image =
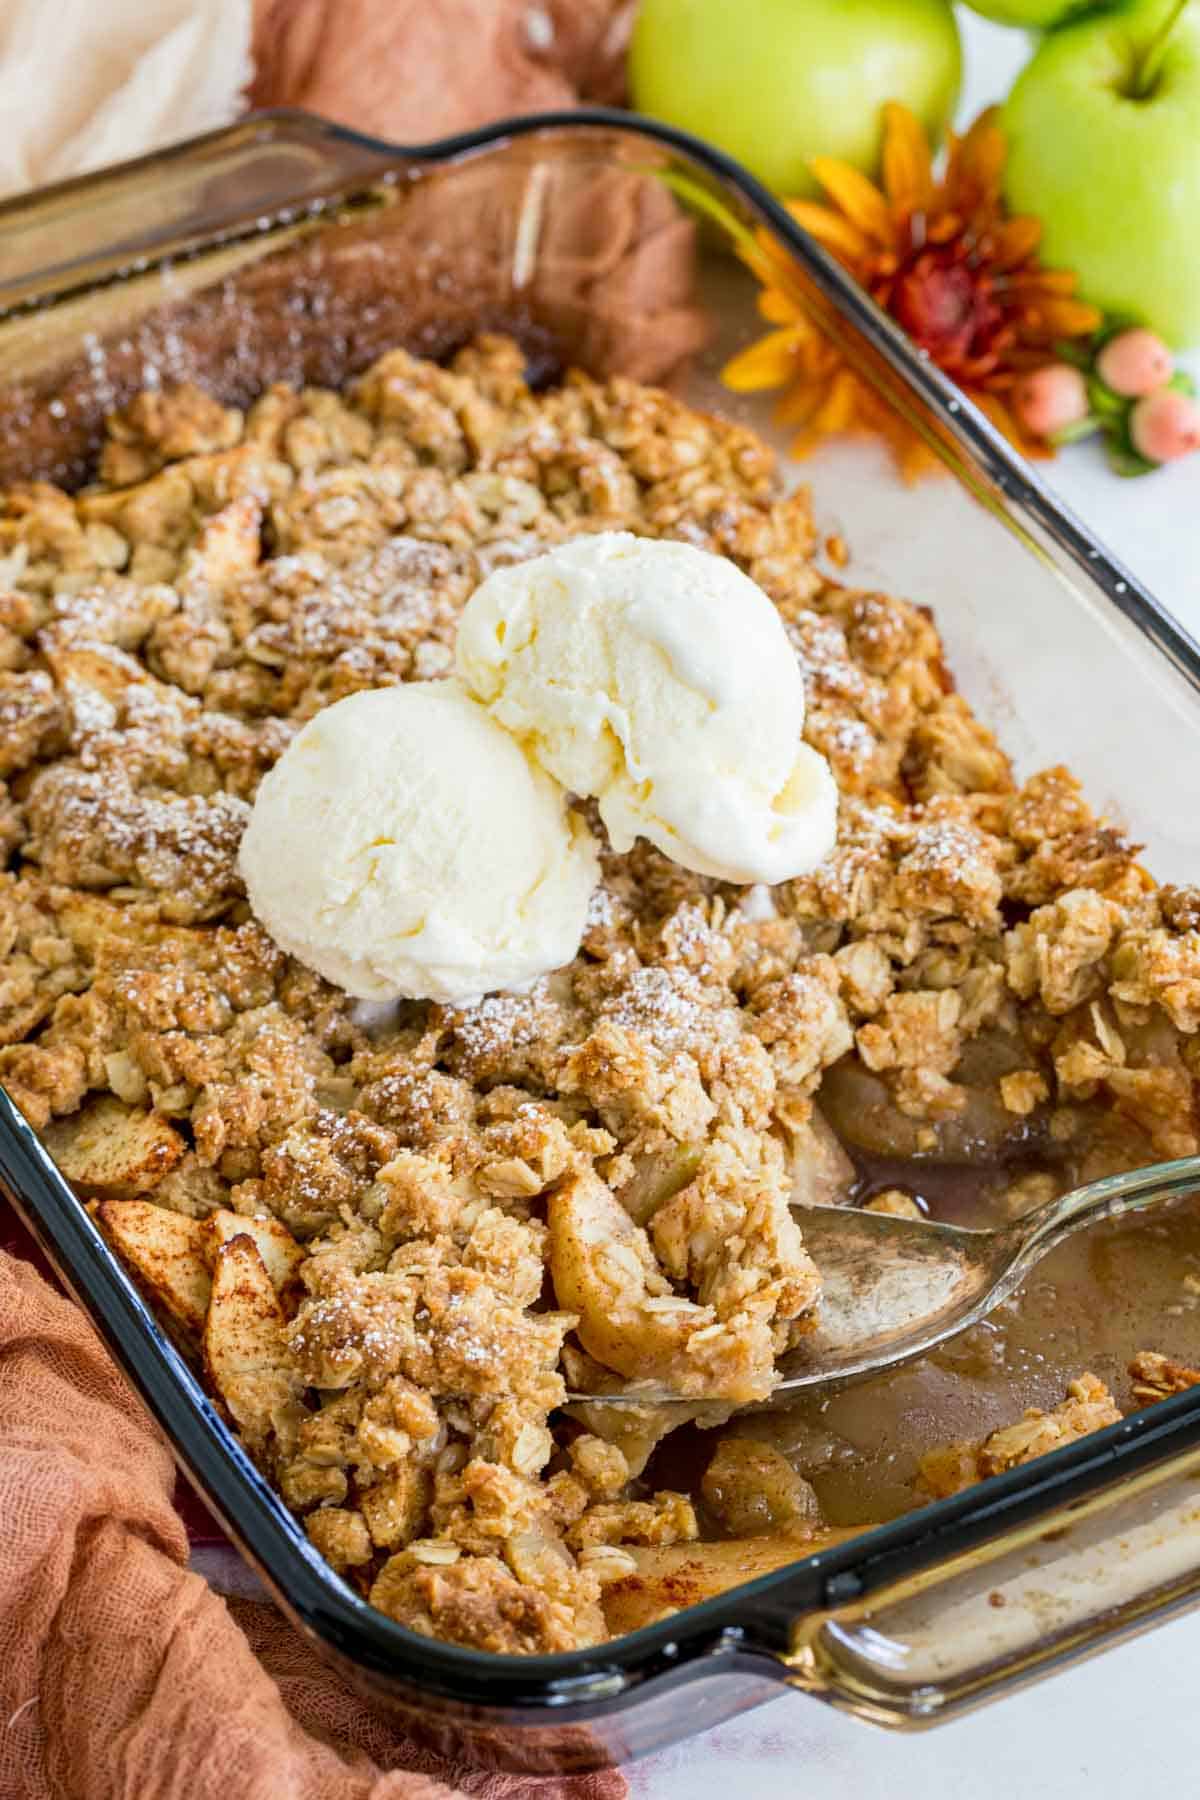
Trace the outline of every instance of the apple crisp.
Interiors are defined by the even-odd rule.
[[[191,389],[147,391],[110,419],[95,484],[74,495],[34,482],[0,494],[0,837],[3,841],[0,1077],[208,1381],[218,1404],[328,1561],[385,1612],[417,1631],[500,1652],[590,1646],[626,1624],[639,1557],[675,1574],[713,1537],[715,1566],[745,1569],[728,1542],[769,1533],[809,1543],[822,1527],[802,1467],[731,1432],[710,1439],[696,1483],[661,1483],[657,1449],[678,1411],[562,1406],[567,1389],[597,1393],[640,1377],[733,1407],[770,1393],[776,1358],[816,1321],[821,1283],[789,1208],[792,1197],[915,1207],[896,1166],[985,1165],[1009,1213],[1099,1174],[1197,1150],[1194,1083],[1200,1072],[1200,891],[1155,887],[1121,832],[1095,815],[1063,767],[1017,782],[1003,751],[955,690],[927,611],[825,574],[805,495],[779,493],[770,451],[748,431],[621,378],[530,391],[517,345],[492,336],[439,366],[391,351],[343,393],[274,387],[242,413]],[[353,691],[447,673],[460,609],[485,573],[585,532],[617,530],[676,538],[734,559],[776,603],[807,681],[807,739],[831,761],[842,797],[838,846],[814,876],[744,890],[690,873],[646,845],[606,858],[579,956],[557,974],[465,1007],[357,1004],[281,952],[249,913],[235,858],[258,782],[313,713]],[[1140,1375],[1154,1390],[1184,1379],[1165,1366]]]

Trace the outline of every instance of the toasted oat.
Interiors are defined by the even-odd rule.
[[[1142,1351],[1129,1364],[1133,1398],[1140,1406],[1173,1396],[1200,1384],[1200,1372],[1156,1352]]]
[[[1000,1078],[998,1086],[1002,1102],[1008,1111],[1023,1117],[1031,1113],[1037,1105],[1049,1097],[1049,1085],[1047,1079],[1037,1070],[1028,1069],[1013,1072]]]
[[[920,1220],[925,1216],[915,1198],[902,1190],[893,1187],[871,1197],[865,1204],[865,1210],[901,1218]]]

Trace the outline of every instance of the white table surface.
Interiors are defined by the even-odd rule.
[[[916,1737],[902,1737],[858,1724],[805,1697],[786,1695],[732,1723],[636,1765],[628,1771],[631,1793],[640,1800],[768,1800],[795,1794],[806,1800],[1021,1800],[1159,1800],[1196,1789],[1200,1717],[1195,1694],[1200,1665],[1199,1612],[957,1723]],[[1098,446],[1085,444],[1058,458],[1045,478],[1098,535],[1200,639],[1200,455],[1142,480],[1122,480],[1111,474]],[[967,68],[961,115],[964,122],[1004,93],[1028,52],[1024,37],[961,12]],[[1184,360],[1200,378],[1200,351]]]

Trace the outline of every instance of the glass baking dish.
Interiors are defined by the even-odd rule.
[[[808,465],[818,519],[850,540],[858,575],[933,605],[959,686],[999,728],[1020,770],[1068,759],[1100,808],[1135,831],[1160,878],[1200,871],[1200,794],[1191,773],[1200,737],[1200,652],[1169,616],[1043,488],[1005,444],[748,175],[700,142],[620,113],[594,111],[517,120],[414,151],[376,143],[301,114],[264,114],[189,144],[0,207],[0,479],[84,480],[104,413],[153,379],[193,378],[235,404],[272,380],[342,381],[396,342],[431,356],[450,352],[480,327],[513,329],[547,372],[566,359],[608,374],[615,352],[605,308],[620,276],[580,225],[580,197],[635,175],[658,217],[671,189],[770,231],[790,256],[810,315],[946,462],[952,476],[909,491],[884,476],[871,451],[827,450]],[[440,1746],[499,1767],[562,1771],[626,1759],[718,1722],[789,1685],[872,1721],[909,1728],[934,1723],[1200,1602],[1200,1389],[1145,1410],[1072,1446],[586,1653],[522,1659],[484,1655],[413,1635],[366,1604],[328,1567],[230,1433],[13,1104],[0,1092],[0,1188],[16,1206],[171,1440],[181,1465],[290,1617],[352,1685]],[[769,411],[723,393],[713,375],[720,357],[759,331],[750,281],[719,257],[704,278],[719,341],[690,371],[690,396],[745,418],[771,437]],[[637,345],[637,376],[657,362],[653,331]],[[467,221],[450,242],[431,227],[433,216]]]

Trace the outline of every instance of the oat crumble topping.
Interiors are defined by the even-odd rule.
[[[623,379],[527,390],[518,346],[491,336],[440,367],[391,351],[343,394],[271,388],[243,415],[190,388],[146,392],[110,420],[96,485],[74,496],[36,482],[0,494],[0,1079],[48,1143],[128,1265],[160,1298],[248,1446],[330,1562],[385,1611],[417,1631],[496,1651],[566,1650],[606,1637],[605,1587],[628,1580],[640,1549],[671,1549],[712,1531],[812,1530],[811,1490],[772,1447],[721,1437],[698,1497],[650,1488],[641,1473],[674,1414],[558,1408],[569,1385],[597,1392],[637,1376],[740,1403],[769,1391],[775,1357],[815,1322],[820,1282],[788,1206],[793,1193],[845,1200],[856,1175],[847,1155],[985,1157],[1038,1148],[1047,1166],[1021,1176],[1030,1194],[1198,1148],[1193,1087],[1200,1070],[1200,893],[1154,886],[1121,834],[1094,816],[1065,768],[1016,784],[1004,753],[954,690],[927,612],[825,575],[805,495],[778,496],[770,453],[750,432]],[[814,876],[745,891],[689,873],[647,846],[607,857],[579,957],[564,971],[460,1009],[406,1003],[371,1014],[280,952],[248,912],[235,857],[257,785],[303,720],[355,690],[447,673],[459,610],[485,573],[584,532],[618,529],[683,539],[734,559],[777,604],[808,682],[807,738],[831,760],[842,794],[839,844]],[[943,1493],[1118,1416],[1102,1384],[1082,1375],[1061,1408],[942,1455],[926,1485]],[[1161,1357],[1134,1371],[1143,1400],[1200,1378]],[[916,1202],[891,1185],[872,1204],[902,1214]]]

